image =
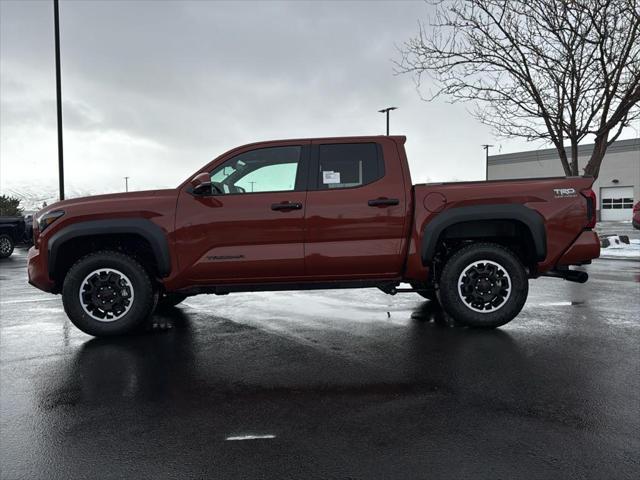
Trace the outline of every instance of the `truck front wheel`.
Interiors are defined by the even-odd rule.
[[[62,290],[63,305],[66,313],[75,326],[86,333],[96,336],[109,336],[126,334],[132,331],[146,320],[153,311],[155,300],[153,287],[147,272],[134,258],[116,251],[101,251],[84,256],[72,266],[65,277]]]
[[[463,248],[454,254],[445,264],[440,278],[439,293],[442,306],[447,313],[461,324],[473,327],[493,328],[506,324],[518,315],[526,301],[528,293],[528,280],[526,270],[516,255],[502,245],[487,243],[478,243]]]

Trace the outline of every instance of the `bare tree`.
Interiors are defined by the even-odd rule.
[[[413,73],[419,88],[422,75],[426,73],[434,79],[436,88],[422,97],[428,101],[443,95],[452,101],[475,101],[474,117],[492,127],[499,136],[551,141],[556,147],[566,175],[578,175],[578,144],[586,138],[593,138],[596,145],[583,173],[597,177],[607,148],[634,119],[640,118],[640,0],[430,0],[435,12],[428,29],[420,23],[418,35],[405,42],[400,49],[402,56],[396,63],[396,73]],[[570,160],[565,145],[572,147]]]

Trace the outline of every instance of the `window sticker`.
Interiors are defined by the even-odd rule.
[[[328,171],[323,171],[323,184],[339,184],[340,182],[340,172]]]

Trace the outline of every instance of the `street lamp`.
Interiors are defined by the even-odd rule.
[[[482,147],[485,151],[485,180],[488,180],[488,164],[489,148],[493,147],[495,145],[483,144]]]
[[[380,113],[386,113],[386,135],[389,136],[389,112],[393,110],[395,110],[399,107],[388,107],[377,111]]]
[[[60,200],[64,200],[65,196],[64,191],[64,178],[63,153],[62,111],[61,88],[60,44],[59,23],[59,9],[58,0],[53,0],[54,16],[55,57],[56,79],[57,123],[58,155],[59,185],[59,194]]]
[[[126,177],[123,177],[125,181],[125,191],[128,192],[128,180],[130,177],[128,176],[124,176]]]

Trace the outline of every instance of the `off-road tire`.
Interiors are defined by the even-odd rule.
[[[179,304],[187,298],[187,295],[175,293],[165,293],[160,296],[157,307],[159,309],[171,308]]]
[[[116,251],[99,251],[85,256],[78,260],[67,273],[63,282],[62,297],[65,312],[74,325],[86,333],[95,336],[113,336],[126,334],[132,332],[146,321],[152,313],[154,308],[156,295],[149,275],[142,265],[132,257]],[[107,321],[101,321],[94,318],[85,311],[80,300],[80,291],[83,281],[93,272],[101,269],[112,269],[125,275],[130,282],[133,295],[133,299],[128,310],[118,318]]]
[[[14,250],[15,244],[11,236],[7,234],[0,234],[0,258],[7,258],[11,256]]]
[[[450,257],[442,270],[439,286],[439,299],[444,310],[455,320],[461,324],[471,327],[492,328],[501,326],[509,322],[518,315],[525,303],[528,295],[528,279],[526,270],[519,258],[510,250],[500,245],[491,243],[476,243],[463,248]],[[461,289],[461,284],[469,280],[468,272],[473,272],[474,265],[481,265],[484,260],[497,264],[502,269],[502,273],[498,277],[500,285],[508,284],[510,289],[504,301],[495,306],[490,305],[482,306],[474,305],[463,293],[468,290]],[[488,311],[477,311],[473,308],[487,308]],[[492,284],[483,283],[486,287],[493,289]]]

